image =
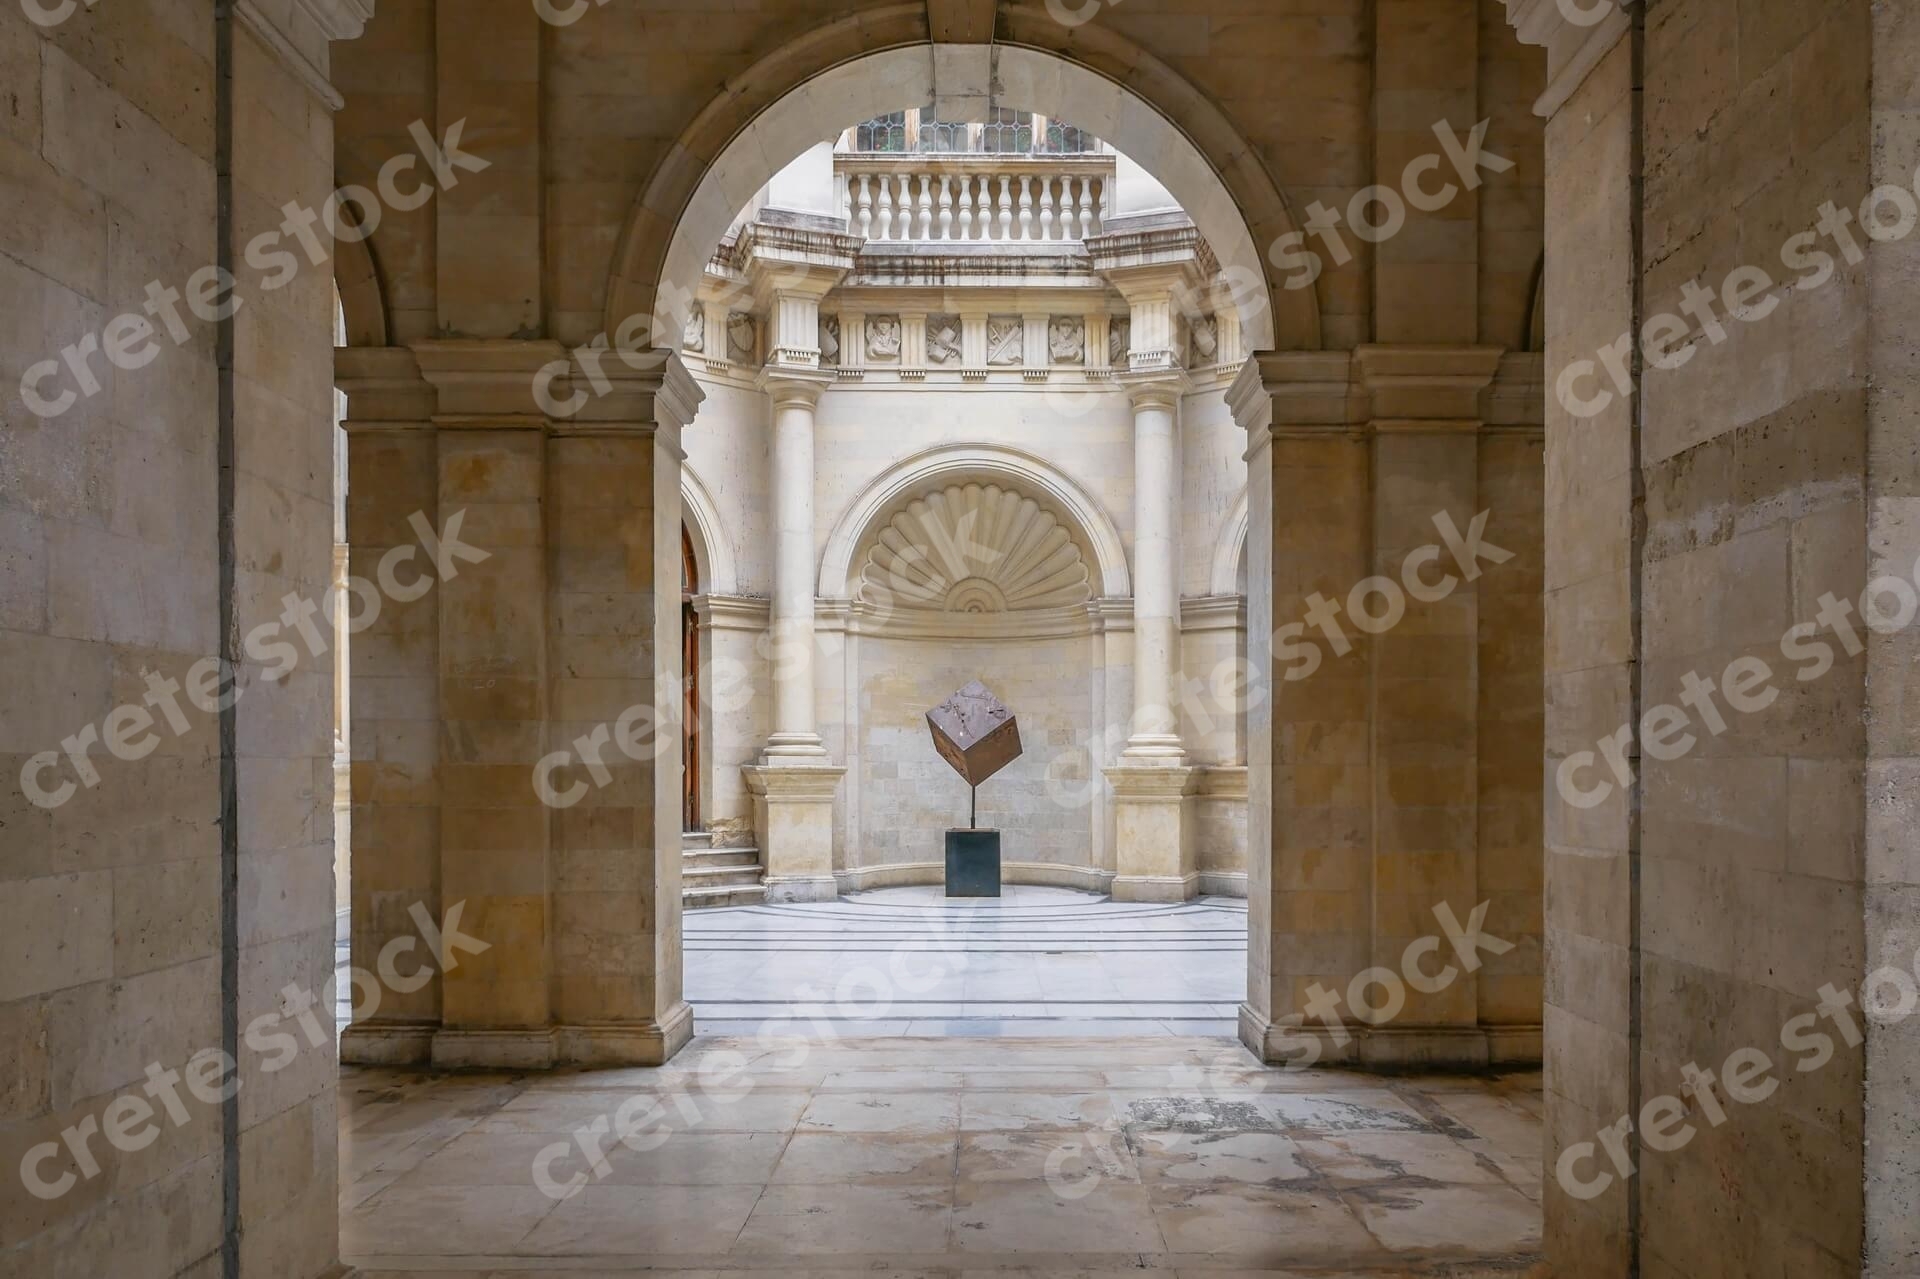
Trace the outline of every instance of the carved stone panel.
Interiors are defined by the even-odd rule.
[[[962,338],[963,326],[959,316],[951,314],[929,315],[926,325],[927,356],[930,362],[937,365],[957,364],[962,358]]]
[[[899,315],[874,315],[867,319],[867,357],[870,361],[891,362],[900,360],[902,349],[902,327]]]
[[[1084,317],[1075,316],[1053,316],[1049,326],[1049,353],[1053,364],[1060,365],[1084,364],[1086,357],[1086,334]]]

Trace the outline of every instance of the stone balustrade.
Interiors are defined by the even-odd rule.
[[[852,155],[835,156],[835,173],[850,231],[866,240],[892,242],[1074,242],[1101,233],[1116,168],[1113,155]]]

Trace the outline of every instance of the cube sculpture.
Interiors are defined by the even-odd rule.
[[[975,679],[926,715],[936,750],[970,786],[970,827],[946,831],[946,895],[950,897],[999,897],[1001,882],[1000,831],[977,829],[977,787],[1022,754],[1016,719],[1011,711]]]

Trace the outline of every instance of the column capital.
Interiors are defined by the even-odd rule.
[[[1503,0],[1509,21],[1522,43],[1547,49],[1549,62],[1549,87],[1534,104],[1535,115],[1550,119],[1572,96],[1583,82],[1633,26],[1628,11],[1638,0]]]
[[[836,287],[852,268],[864,242],[846,231],[752,220],[743,227],[732,252],[734,262],[750,282],[756,304],[762,306],[778,295],[805,297],[817,303]]]
[[[1369,397],[1371,420],[1476,421],[1480,415],[1480,398],[1499,370],[1503,348],[1471,346],[1400,346],[1366,345],[1353,352],[1352,379]]]
[[[1319,430],[1334,433],[1360,430],[1367,417],[1364,392],[1353,385],[1351,353],[1338,351],[1261,352],[1247,359],[1227,396],[1235,420],[1257,443],[1274,430]]]
[[[769,366],[762,370],[757,380],[757,386],[771,397],[776,410],[784,407],[803,405],[810,410],[816,409],[823,393],[836,380],[831,372]]]
[[[1120,373],[1115,379],[1127,394],[1135,410],[1151,408],[1177,409],[1182,398],[1192,390],[1191,380],[1183,369],[1174,368]]]

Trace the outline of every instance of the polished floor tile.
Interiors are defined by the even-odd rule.
[[[348,1069],[341,1088],[343,1249],[364,1274],[496,1279],[542,1272],[605,1279],[617,1276],[947,1279],[1105,1279],[1126,1275],[1247,1279],[1528,1274],[1539,1262],[1541,1156],[1538,1077],[1395,1079],[1264,1067],[1228,1041],[1157,1036],[1110,1042],[1077,1038],[822,1038],[781,1047],[701,1036],[668,1068],[485,1077]],[[750,1065],[725,1093],[707,1090],[702,1066],[739,1053]],[[627,1102],[632,1113],[657,1105],[660,1119],[621,1144],[610,1119]],[[535,1183],[535,1163],[546,1156],[547,1191]]]

